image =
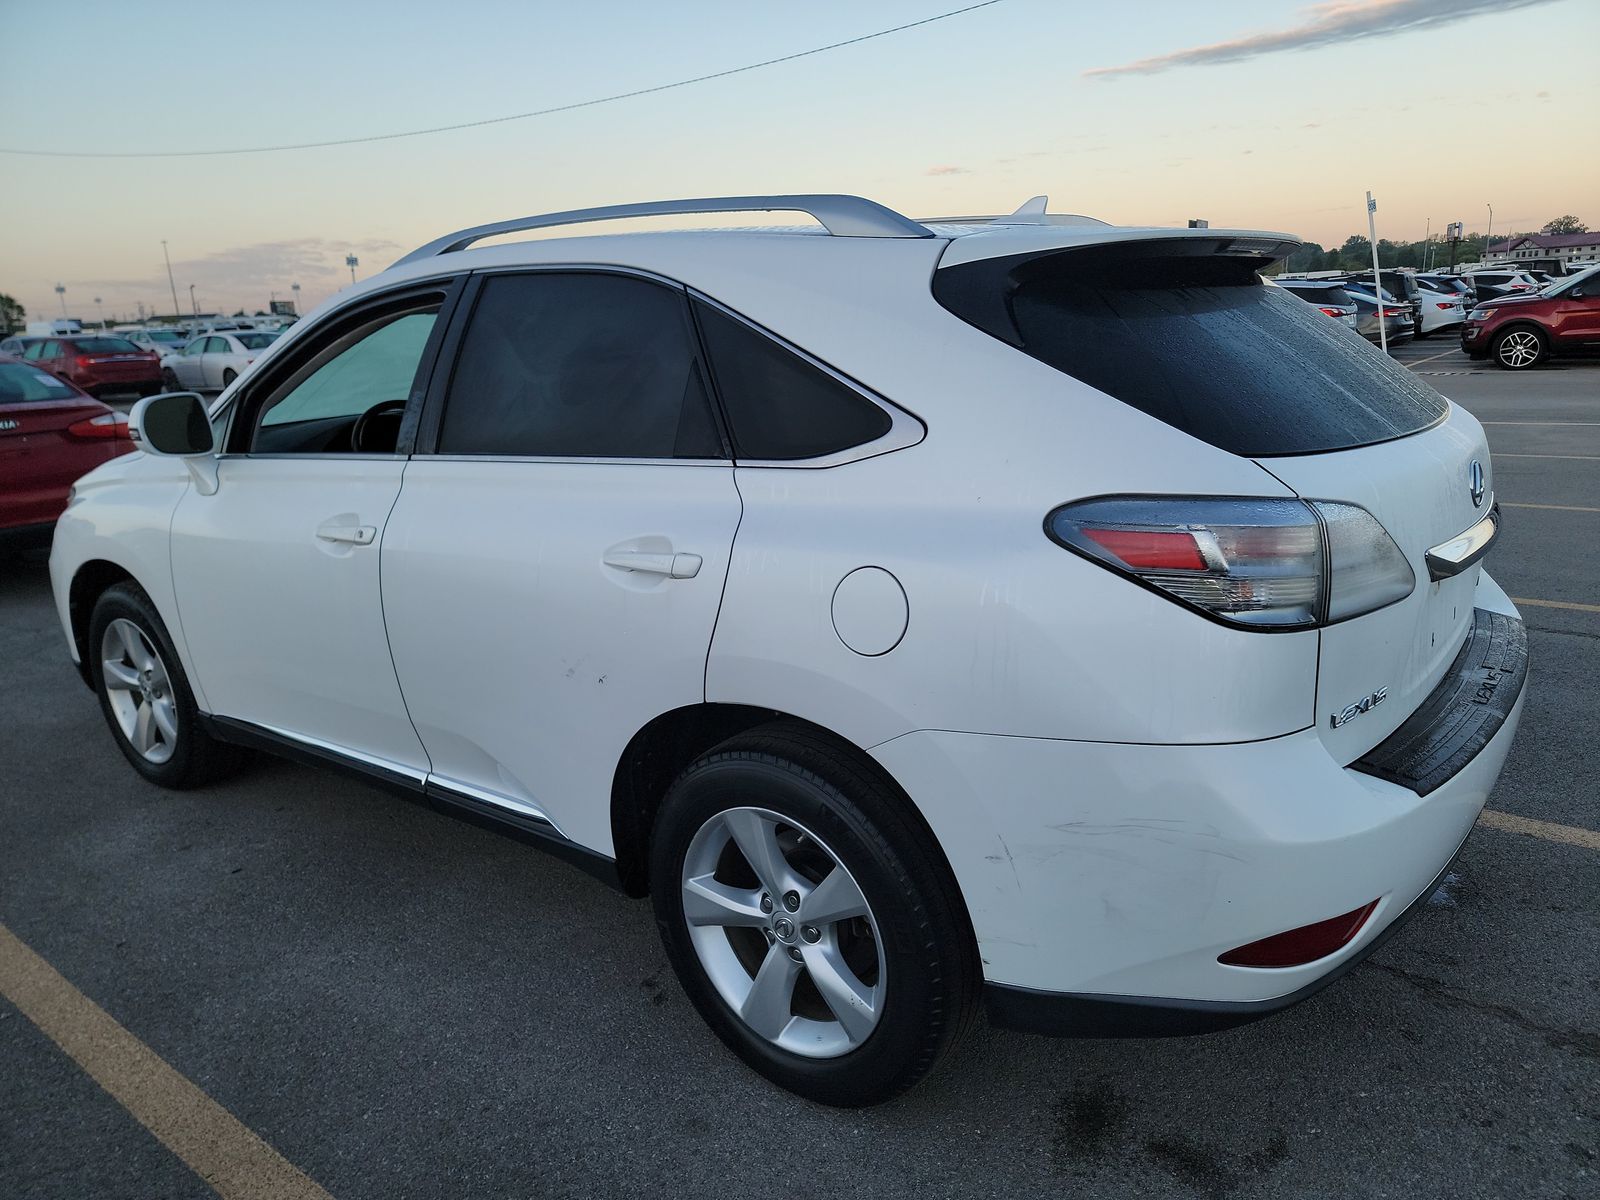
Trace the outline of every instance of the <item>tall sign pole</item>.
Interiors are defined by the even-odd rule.
[[[1369,241],[1371,249],[1378,313],[1381,345],[1383,352],[1387,355],[1386,313],[1381,279],[1377,241],[1375,230],[1375,218],[1376,202],[1369,190],[1366,194],[1366,200],[1369,223]]]

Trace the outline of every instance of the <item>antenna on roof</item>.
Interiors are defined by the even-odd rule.
[[[999,219],[1003,222],[1017,222],[1022,223],[1029,222],[1031,218],[1044,218],[1047,213],[1048,197],[1044,195],[1038,195],[1027,200],[1007,217]]]

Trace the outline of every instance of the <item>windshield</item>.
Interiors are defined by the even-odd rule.
[[[181,344],[184,339],[177,333],[169,331],[146,330],[144,335],[149,341],[169,344]]]
[[[77,338],[72,344],[78,352],[88,354],[116,354],[141,353],[138,347],[131,342],[121,338],[103,337],[99,338]]]
[[[1284,289],[1264,286],[1251,259],[1199,255],[1161,241],[993,258],[938,270],[933,281],[934,298],[958,317],[1046,364],[1179,430],[1234,454],[1255,457],[1327,452],[1394,439],[1425,429],[1445,417],[1448,402],[1409,371]]]
[[[52,375],[28,365],[17,363],[0,363],[0,404],[25,403],[75,398],[79,395],[74,388]]]

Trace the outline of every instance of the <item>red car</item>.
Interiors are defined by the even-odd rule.
[[[0,543],[49,541],[56,520],[64,510],[71,485],[92,468],[133,450],[125,416],[64,381],[12,356],[0,354]]]
[[[1600,266],[1559,282],[1541,292],[1496,298],[1474,307],[1468,315],[1461,334],[1463,350],[1474,359],[1492,356],[1501,367],[1516,370],[1534,367],[1550,356],[1600,350]]]
[[[116,393],[158,394],[163,388],[158,355],[141,349],[126,339],[102,334],[50,337],[27,346],[21,357],[94,396]]]

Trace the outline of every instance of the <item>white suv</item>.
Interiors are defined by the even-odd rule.
[[[244,745],[339,767],[554,849],[653,905],[684,989],[729,1047],[782,1086],[835,1105],[880,1101],[921,1078],[985,1005],[996,1025],[1092,1036],[1202,1031],[1250,1020],[1305,997],[1361,959],[1435,885],[1495,784],[1520,715],[1527,650],[1517,610],[1478,564],[1498,530],[1488,452],[1477,420],[1259,274],[1297,246],[1278,233],[1113,227],[1027,205],[1007,219],[923,225],[854,197],[787,195],[617,207],[487,225],[443,238],[332,300],[273,344],[208,412],[188,393],[145,400],[131,421],[144,449],[85,476],[57,529],[50,571],[70,648],[130,763],[149,781],[180,788],[217,776]],[[753,209],[809,211],[822,229],[653,232],[468,247],[496,234],[603,218]]]

